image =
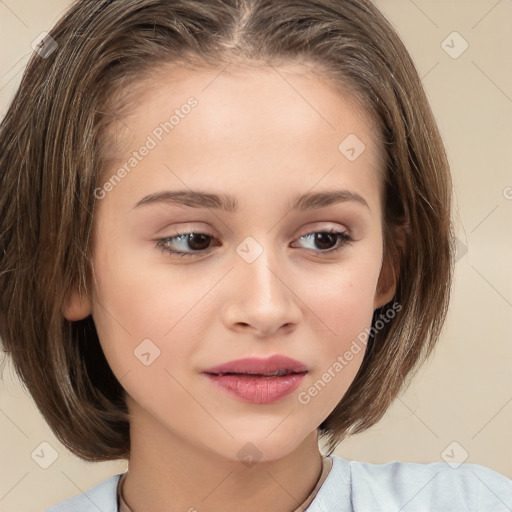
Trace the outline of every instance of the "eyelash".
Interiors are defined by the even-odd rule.
[[[167,244],[178,238],[193,235],[202,235],[210,238],[213,240],[217,240],[214,236],[207,233],[197,232],[187,232],[185,233],[181,233],[168,237],[155,240],[155,247],[159,248],[164,253],[180,256],[180,258],[204,254],[208,252],[208,249],[202,250],[198,250],[190,252],[178,251],[169,248]],[[349,232],[338,231],[334,229],[329,230],[315,231],[309,232],[301,236],[298,240],[312,235],[329,233],[328,234],[336,235],[336,241],[342,240],[341,241],[338,246],[332,249],[322,250],[315,251],[319,254],[330,254],[335,253],[347,246],[351,244],[352,239],[348,233]]]

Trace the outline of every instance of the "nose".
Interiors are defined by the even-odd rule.
[[[224,323],[229,329],[241,332],[248,332],[259,337],[269,337],[279,332],[288,333],[295,329],[302,317],[299,299],[293,291],[293,283],[290,283],[289,272],[286,272],[286,261],[278,265],[275,259],[269,260],[268,251],[264,250],[258,258],[250,263],[235,254],[235,268],[230,277],[229,289],[222,313]]]

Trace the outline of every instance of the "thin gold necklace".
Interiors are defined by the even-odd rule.
[[[329,473],[333,463],[332,458],[327,456],[322,456],[322,469],[321,474],[313,490],[299,506],[291,512],[304,512],[305,510],[311,503],[315,497]],[[128,506],[123,495],[123,491],[124,481],[127,473],[124,473],[119,479],[117,487],[117,503],[119,512],[134,512]]]

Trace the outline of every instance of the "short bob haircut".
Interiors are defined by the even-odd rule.
[[[399,264],[393,320],[371,331],[360,370],[337,406],[318,428],[320,439],[326,440],[329,454],[345,436],[361,432],[377,422],[436,344],[447,314],[454,264],[454,248],[451,215],[452,182],[443,143],[414,63],[396,32],[370,0],[97,0],[84,2],[76,0],[57,23],[46,40],[48,50],[33,53],[0,128],[0,332],[4,348],[22,382],[58,439],[73,453],[88,462],[130,458],[129,416],[122,388],[104,357],[92,317],[68,322],[61,309],[72,288],[91,297],[91,232],[95,203],[95,191],[112,158],[116,122],[137,105],[132,94],[148,85],[162,67],[179,63],[192,69],[202,66],[221,69],[231,64],[273,65],[298,63],[310,65],[327,81],[339,87],[340,94],[350,94],[378,129],[382,149],[383,253]],[[392,234],[396,226],[406,226],[404,244]],[[373,324],[389,311],[390,303],[374,311]]]

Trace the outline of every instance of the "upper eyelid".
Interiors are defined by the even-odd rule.
[[[332,221],[315,221],[308,223],[314,226],[306,230],[293,231],[295,237],[298,238],[307,234],[332,230],[333,229],[350,235],[352,231],[348,226]],[[219,239],[212,231],[217,231],[207,228],[201,228],[193,227],[189,228],[185,227],[186,228],[177,228],[180,230],[167,236],[158,238],[161,239],[166,239],[174,237],[181,236],[193,233],[196,234],[204,234]],[[194,225],[194,222],[189,223]]]

